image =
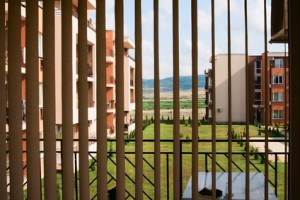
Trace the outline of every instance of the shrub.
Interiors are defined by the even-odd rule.
[[[188,125],[188,121],[185,121],[185,127],[189,126]]]
[[[258,152],[258,148],[256,148],[258,147],[254,148],[254,154],[255,152],[254,157],[255,158],[253,159],[258,160],[258,154],[259,156]]]
[[[186,136],[186,140],[190,140],[191,138],[189,134],[187,135]]]
[[[265,162],[265,160],[264,155],[262,155],[260,154],[261,159],[260,164],[264,164]]]
[[[184,135],[182,134],[184,133],[180,133],[179,136],[181,138],[183,138]]]

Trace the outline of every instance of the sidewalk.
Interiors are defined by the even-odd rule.
[[[269,150],[272,152],[285,152],[285,144],[284,137],[278,137],[274,138],[269,138],[269,144],[268,142],[269,148]],[[250,147],[252,146],[258,148],[259,152],[264,152],[265,150],[265,141],[264,143],[265,138],[257,137],[252,137],[249,139],[262,140],[262,142],[251,142],[249,143]],[[284,162],[284,155],[278,155],[278,162]],[[275,161],[275,155],[270,155],[268,160]],[[282,142],[272,142],[272,140],[282,140]],[[287,143],[287,152],[289,152],[289,147]]]

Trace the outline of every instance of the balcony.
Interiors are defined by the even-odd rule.
[[[93,67],[92,63],[87,63],[88,75],[88,77],[93,77],[93,68],[92,65]]]
[[[115,112],[115,100],[111,100],[107,102],[107,113],[111,113]]]
[[[209,85],[205,84],[205,90],[211,90],[212,89],[212,85]]]
[[[130,87],[134,87],[134,80],[130,80]]]

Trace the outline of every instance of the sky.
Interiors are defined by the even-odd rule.
[[[159,56],[160,78],[173,77],[172,22],[172,0],[159,0]],[[211,68],[209,61],[211,54],[211,0],[198,0],[198,74],[203,74],[206,69]],[[191,54],[191,0],[179,0],[179,46],[180,76],[190,76],[192,69],[191,65],[192,61]],[[261,55],[264,51],[264,0],[248,0],[248,47],[249,55]],[[142,0],[142,23],[143,79],[154,79],[153,22],[153,0]],[[231,52],[245,54],[245,33],[244,0],[231,0]],[[227,0],[215,0],[215,44],[216,54],[227,54],[228,50],[227,19]],[[124,35],[130,37],[134,42],[134,0],[124,0]],[[114,30],[115,21],[114,20],[114,0],[106,0],[106,28],[109,30]],[[268,52],[283,52],[285,47],[281,44],[268,44]],[[270,23],[271,1],[267,0],[268,42],[270,39]],[[94,11],[90,16],[96,21]],[[134,49],[130,53],[134,58]]]

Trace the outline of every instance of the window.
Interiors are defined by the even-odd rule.
[[[208,93],[208,96],[209,98],[208,99],[210,104],[212,101],[212,94],[210,93]]]
[[[276,76],[272,76],[272,84],[282,84],[283,82],[283,78],[284,77],[280,76],[274,75]]]
[[[284,111],[280,110],[273,110],[272,113],[272,119],[282,119],[282,112]]]
[[[255,92],[254,99],[256,101],[261,101],[261,92]]]
[[[283,58],[275,58],[274,62],[275,64],[274,63],[274,68],[283,68]]]
[[[272,101],[275,102],[282,102],[283,100],[283,94],[281,93],[273,93],[272,96]]]
[[[254,64],[254,72],[257,73],[261,73],[261,61],[255,61]]]
[[[261,76],[255,76],[254,80],[255,78],[255,85],[261,85]]]
[[[211,88],[212,84],[212,78],[209,77],[208,80],[209,84],[208,82],[208,86],[210,86]]]
[[[209,111],[208,117],[211,118],[212,116],[212,110],[210,108]]]

